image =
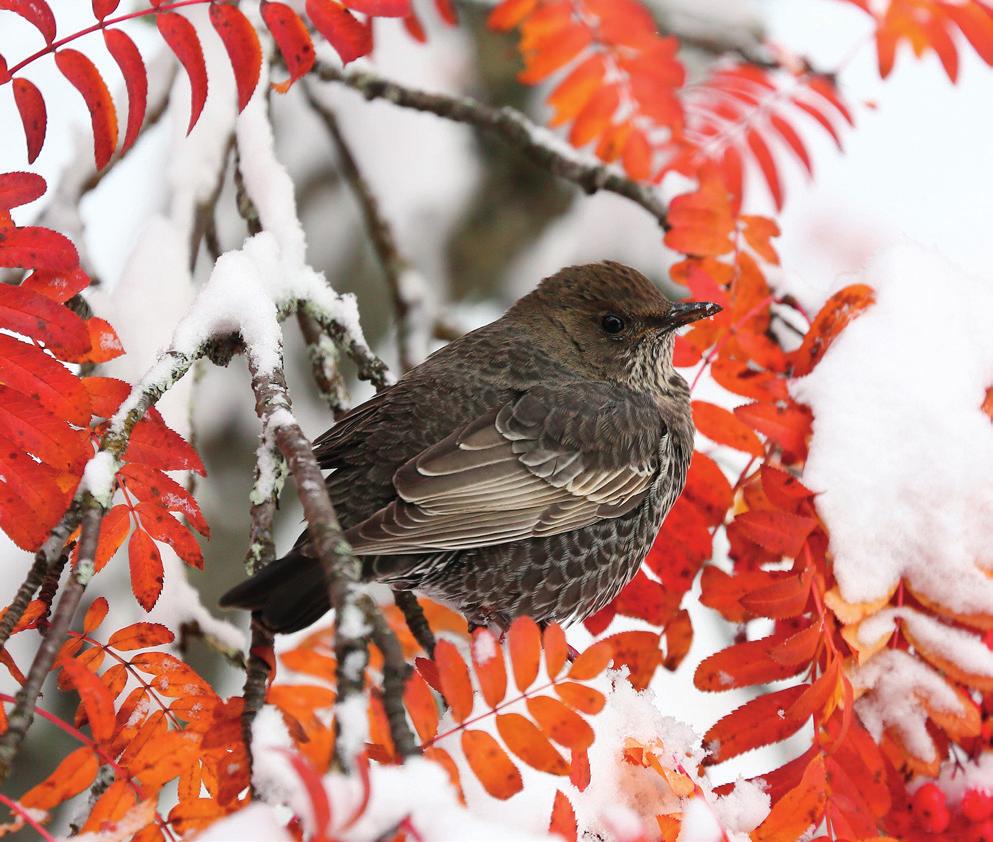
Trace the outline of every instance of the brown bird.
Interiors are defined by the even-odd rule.
[[[567,268],[548,278],[498,320],[457,339],[346,416],[314,443],[320,466],[333,470],[326,484],[351,548],[363,561],[364,577],[402,589],[415,589],[459,609],[471,624],[507,626],[516,615],[563,623],[583,619],[608,604],[635,575],[669,509],[683,489],[694,442],[688,387],[671,363],[675,329],[721,310],[712,303],[672,303],[641,273],[613,262]],[[272,631],[291,632],[313,623],[330,608],[324,577],[303,533],[293,550],[222,596],[221,605],[251,609]]]

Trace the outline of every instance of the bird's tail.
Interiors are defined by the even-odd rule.
[[[331,608],[327,582],[320,563],[295,547],[289,554],[272,562],[251,577],[226,592],[218,601],[221,606],[227,608],[240,608],[252,611],[266,627],[277,633],[290,633],[311,625]]]

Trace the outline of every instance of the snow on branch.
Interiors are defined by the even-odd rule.
[[[668,230],[667,208],[654,187],[631,179],[616,169],[593,160],[575,150],[546,129],[535,124],[519,111],[509,107],[494,108],[471,98],[426,92],[405,86],[368,71],[345,70],[318,60],[313,70],[319,79],[343,84],[357,91],[367,99],[383,99],[400,107],[432,113],[440,117],[490,132],[518,149],[532,161],[557,176],[574,183],[590,194],[603,190],[620,195],[641,206],[656,218],[662,228]]]

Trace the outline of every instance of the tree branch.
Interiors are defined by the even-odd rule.
[[[394,590],[393,593],[395,602],[403,614],[410,631],[429,657],[433,659],[436,640],[425,615],[417,599],[412,592],[405,590]]]
[[[467,97],[430,93],[407,87],[367,71],[343,70],[318,60],[313,70],[321,80],[339,83],[358,91],[367,99],[383,99],[401,107],[431,113],[446,119],[467,124],[491,133],[518,149],[535,163],[557,176],[575,183],[588,193],[604,190],[618,194],[640,205],[652,215],[664,229],[668,229],[667,208],[654,187],[630,179],[617,170],[585,157],[558,139],[555,135],[531,121],[521,112],[509,107],[494,108]]]

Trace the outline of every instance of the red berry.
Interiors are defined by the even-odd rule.
[[[961,811],[971,822],[976,823],[982,822],[993,817],[993,794],[976,789],[970,789],[965,792],[961,802]]]
[[[993,820],[988,819],[980,823],[976,824],[969,828],[966,837],[967,842],[993,842]]]
[[[923,786],[914,794],[912,802],[912,809],[921,829],[931,833],[941,833],[948,827],[951,817],[946,805],[946,795],[935,783],[928,783]]]

